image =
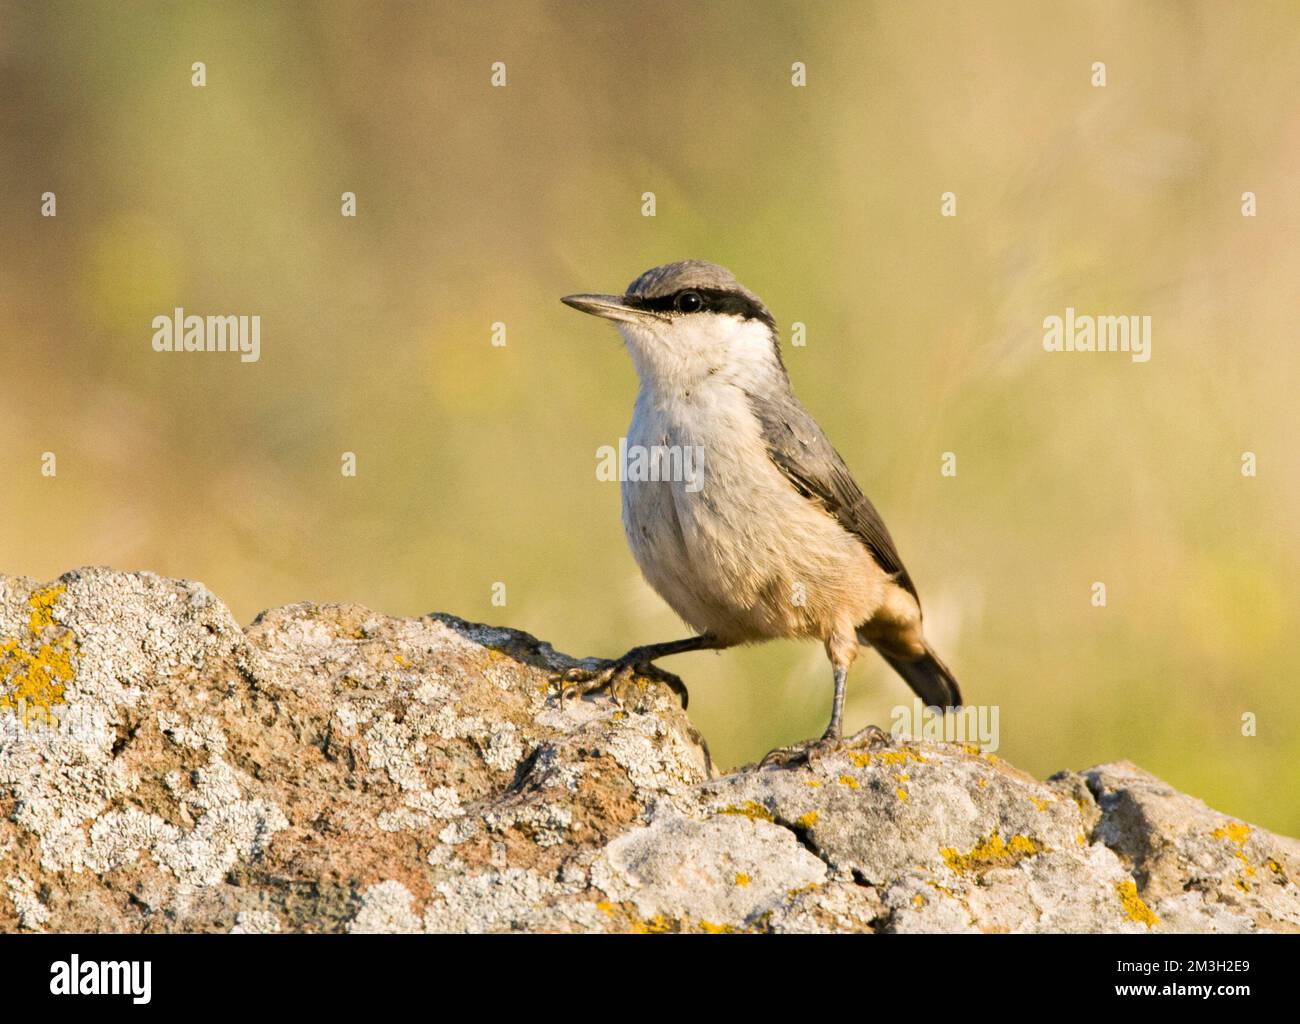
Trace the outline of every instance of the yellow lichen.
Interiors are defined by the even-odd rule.
[[[1135,882],[1131,879],[1116,883],[1116,890],[1119,896],[1122,907],[1127,917],[1150,928],[1160,923],[1159,919],[1139,896]]]
[[[752,879],[750,875],[743,873],[737,873],[735,876],[735,885],[742,887],[746,887],[751,883]]]
[[[914,895],[912,902],[914,906],[919,909],[925,906],[926,902],[924,897],[922,894],[918,893]]]
[[[874,752],[849,752],[849,759],[859,768],[866,767],[875,762],[890,766],[896,766],[905,765],[910,762],[921,763],[927,763],[924,756],[909,750],[889,750]]]
[[[635,933],[646,934],[680,933],[695,929],[708,934],[736,933],[740,930],[734,926],[701,920],[692,924],[689,920],[673,918],[659,913],[648,919],[642,919],[629,912],[628,918],[631,930]]]
[[[800,829],[805,830],[812,828],[816,823],[819,817],[819,812],[814,810],[806,813],[798,818],[795,823],[795,826]]]
[[[845,775],[841,775],[838,780],[839,784],[855,790],[859,788],[859,784],[856,778],[847,774]]]
[[[21,715],[25,726],[35,720],[52,725],[54,707],[66,704],[65,690],[75,677],[73,660],[79,649],[75,634],[54,618],[54,607],[66,588],[60,585],[36,590],[27,600],[31,609],[27,636],[21,639],[0,639],[0,711],[12,710]]]
[[[908,799],[908,792],[903,788],[899,786],[896,790],[896,794],[900,801],[906,802]]]
[[[819,780],[814,778],[804,781],[803,785],[812,788],[820,788],[823,783]]]
[[[1244,865],[1244,874],[1248,877],[1256,875],[1255,869],[1251,864],[1244,851],[1244,845],[1253,830],[1251,826],[1240,822],[1230,822],[1224,826],[1214,830],[1211,834],[1214,838],[1225,839],[1235,844],[1237,848],[1233,853]],[[1245,893],[1250,891],[1249,885],[1243,880],[1237,880],[1234,885]]]
[[[978,843],[967,853],[963,854],[952,848],[943,848],[940,852],[948,866],[959,873],[979,872],[996,867],[1011,867],[1023,860],[1042,852],[1042,847],[1035,841],[1022,834],[1013,835],[1009,841],[1005,841],[995,832]]]
[[[1214,838],[1227,839],[1239,846],[1243,845],[1253,830],[1251,826],[1238,822],[1232,822],[1211,832]]]
[[[896,751],[884,751],[875,755],[881,763],[893,766],[905,765],[909,762],[926,763],[925,756],[907,750],[900,750]]]
[[[624,925],[633,933],[642,934],[680,933],[695,930],[711,934],[732,933],[742,930],[733,926],[702,920],[692,923],[689,919],[672,917],[661,913],[647,919],[641,917],[630,904],[602,900],[594,904],[595,908]],[[739,884],[748,884],[750,876],[736,875]],[[739,883],[742,877],[746,882]]]
[[[753,820],[774,821],[774,817],[771,811],[758,802],[751,800],[740,804],[730,805],[721,809],[718,813],[722,814],[743,816]]]
[[[66,591],[66,587],[62,585],[38,589],[29,596],[28,603],[32,610],[29,619],[29,629],[34,634],[57,624],[53,614],[53,610],[58,600]]]

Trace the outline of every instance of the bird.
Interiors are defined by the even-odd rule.
[[[647,582],[695,633],[686,639],[635,647],[617,659],[590,659],[561,673],[562,697],[595,692],[637,675],[663,679],[687,698],[680,680],[652,664],[661,657],[693,651],[718,650],[780,638],[813,639],[822,642],[833,672],[832,716],[822,737],[774,751],[763,763],[778,763],[843,746],[843,715],[848,672],[862,646],[874,648],[928,706],[947,710],[963,703],[958,681],[924,638],[919,594],[880,515],[809,412],[796,398],[782,358],[775,319],[761,299],[721,265],[693,259],[659,265],[640,274],[622,294],[571,294],[560,300],[574,309],[615,322],[640,381],[626,440],[628,450],[657,452],[667,470],[682,464],[669,458],[674,452],[699,451],[698,479],[684,479],[681,472],[622,474],[622,523],[632,554]]]

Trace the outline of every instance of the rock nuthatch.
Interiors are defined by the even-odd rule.
[[[812,417],[795,398],[781,357],[774,319],[762,301],[723,267],[694,259],[656,267],[638,277],[622,296],[581,294],[564,297],[566,305],[616,322],[641,380],[626,444],[653,453],[703,449],[702,478],[692,484],[669,473],[622,482],[622,522],[634,556],[649,584],[698,635],[683,640],[635,648],[618,659],[576,668],[563,675],[570,694],[590,692],[629,674],[652,675],[681,687],[680,681],[650,664],[660,656],[780,638],[816,638],[823,643],[835,673],[831,722],[813,750],[840,745],[847,673],[861,645],[872,646],[930,707],[959,707],[962,698],[956,679],[925,641],[918,593],[881,518]]]

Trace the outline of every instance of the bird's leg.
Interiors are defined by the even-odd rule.
[[[846,740],[842,735],[842,719],[847,687],[847,673],[858,651],[856,635],[852,630],[838,632],[825,643],[833,667],[834,689],[831,719],[821,738],[773,750],[762,759],[760,767],[789,765],[811,763],[816,757],[844,749],[873,743],[885,737],[884,732],[872,724]]]
[[[831,720],[820,739],[806,741],[770,751],[760,762],[759,767],[786,766],[812,763],[818,755],[830,753],[840,748],[842,742],[842,712],[846,694],[847,666],[837,664],[834,668],[834,691]]]
[[[823,741],[838,741],[842,734],[842,715],[846,694],[847,666],[834,666],[834,693],[831,719],[822,737]]]
[[[716,650],[731,646],[707,634],[679,640],[635,647],[615,660],[588,659],[586,663],[576,666],[553,678],[560,686],[561,698],[577,697],[609,689],[638,676],[666,683],[681,699],[683,709],[688,705],[688,695],[685,685],[678,676],[658,668],[652,663],[660,657],[700,650]]]

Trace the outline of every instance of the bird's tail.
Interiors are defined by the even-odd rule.
[[[911,660],[898,657],[877,648],[884,659],[908,684],[915,693],[929,706],[942,708],[962,706],[962,697],[958,683],[952,673],[926,643],[925,652],[921,657]]]

